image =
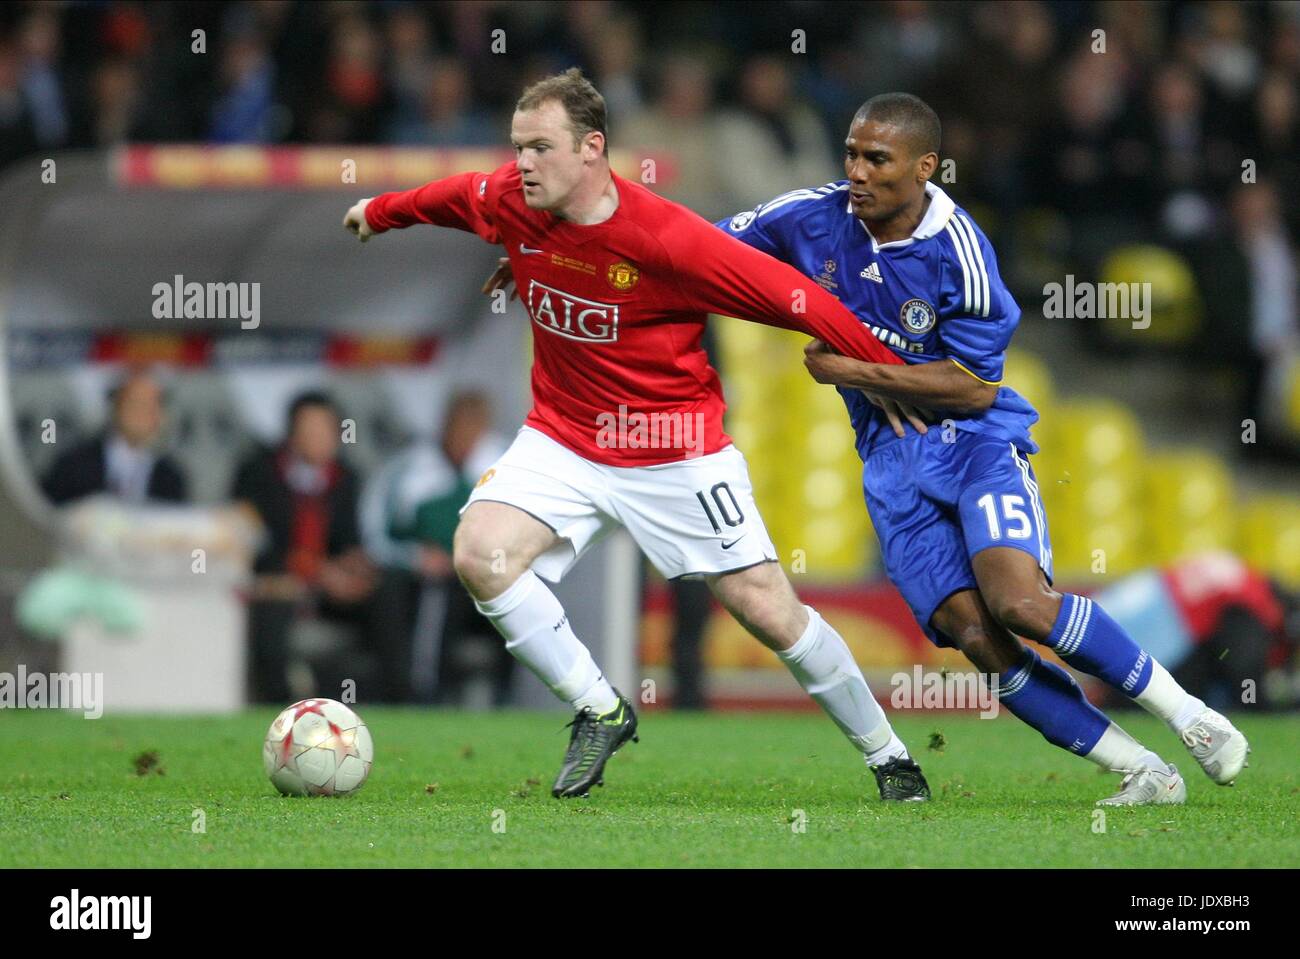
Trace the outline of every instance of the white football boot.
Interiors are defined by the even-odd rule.
[[[1185,746],[1207,775],[1216,783],[1222,785],[1231,785],[1244,766],[1248,765],[1246,757],[1250,750],[1247,740],[1223,715],[1207,707],[1196,718],[1195,722],[1180,734]]]
[[[1166,769],[1145,768],[1128,772],[1122,780],[1119,793],[1097,802],[1096,806],[1130,806],[1154,804],[1183,804],[1186,799],[1186,787],[1183,779],[1174,765],[1169,764]]]

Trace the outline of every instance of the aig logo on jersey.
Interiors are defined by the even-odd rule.
[[[913,298],[903,304],[900,314],[900,320],[904,327],[909,333],[922,334],[929,332],[935,326],[937,319],[936,311],[929,303],[923,300]]]
[[[617,341],[619,309],[618,305],[588,300],[545,285],[530,279],[527,304],[530,316],[537,325],[550,332],[574,340],[592,342],[612,342]]]

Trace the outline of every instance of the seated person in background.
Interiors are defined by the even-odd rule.
[[[486,393],[470,390],[451,396],[439,443],[419,441],[384,464],[367,482],[362,495],[360,516],[363,542],[370,559],[404,584],[400,590],[403,620],[404,660],[412,680],[403,692],[407,699],[444,703],[459,701],[467,674],[457,654],[465,636],[476,633],[495,638],[495,630],[479,615],[472,600],[458,582],[452,564],[452,541],[460,510],[480,476],[508,447],[506,439],[490,431],[492,411]],[[494,705],[504,705],[509,699],[514,659],[499,642],[491,642]]]
[[[147,499],[181,503],[188,499],[186,479],[179,467],[167,456],[154,450],[162,428],[164,417],[162,387],[145,371],[132,371],[108,392],[112,420],[103,433],[69,449],[57,457],[40,483],[44,491],[55,504],[60,505],[94,494],[108,492],[127,502],[142,503]]]
[[[1168,668],[1176,680],[1192,694],[1221,709],[1284,709],[1295,705],[1287,678],[1300,636],[1300,606],[1298,599],[1232,554],[1218,551],[1195,555],[1169,565],[1132,574],[1096,594],[1096,598],[1127,631],[1144,637],[1145,647]],[[1108,697],[1107,706],[1118,705],[1122,697]]]
[[[340,416],[331,399],[321,392],[307,392],[294,399],[288,412],[287,439],[278,447],[257,452],[238,467],[231,498],[248,503],[259,516],[268,534],[254,565],[256,580],[249,608],[248,631],[251,699],[260,703],[284,704],[292,700],[288,677],[290,629],[297,616],[314,610],[318,618],[360,626],[362,642],[380,653],[381,671],[377,687],[358,682],[358,701],[387,701],[392,671],[386,667],[384,644],[394,632],[380,576],[361,550],[357,516],[359,482],[353,470],[339,458]],[[314,694],[337,697],[342,679],[356,678],[355,662],[343,665],[343,676],[319,677]]]

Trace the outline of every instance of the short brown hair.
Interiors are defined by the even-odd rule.
[[[545,78],[530,85],[524,90],[516,104],[516,111],[529,111],[537,109],[545,102],[556,101],[563,107],[569,120],[576,147],[586,135],[592,132],[600,132],[605,140],[603,153],[608,156],[608,138],[605,99],[576,66],[559,74]]]

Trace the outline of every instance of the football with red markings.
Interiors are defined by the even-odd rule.
[[[331,699],[313,698],[294,703],[279,714],[269,728],[263,747],[264,767],[273,785],[285,795],[342,796],[353,794],[366,782],[373,763],[373,742],[368,727],[350,707]]]

